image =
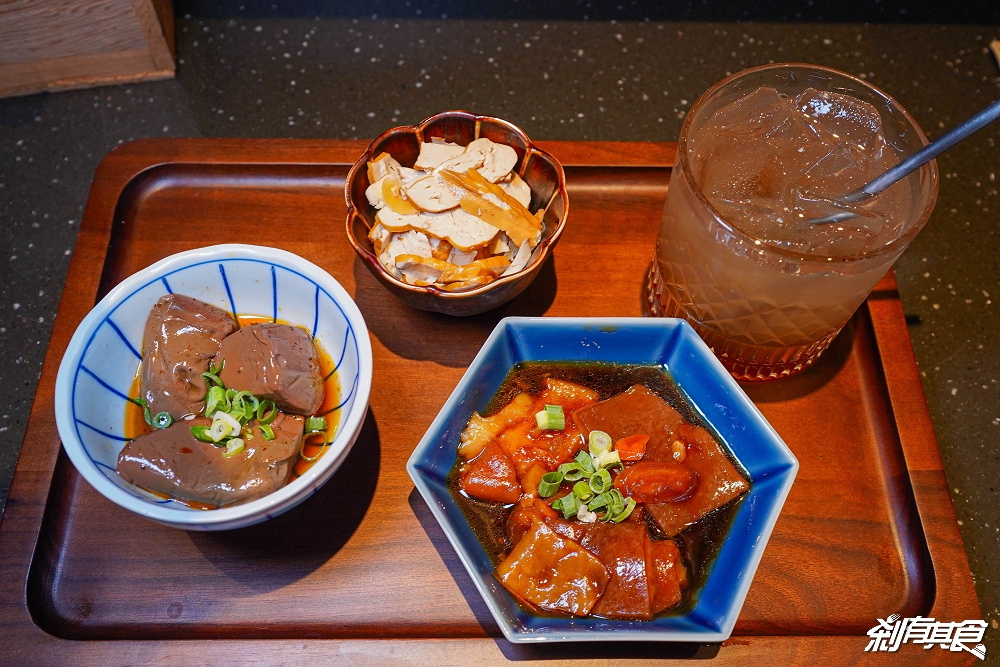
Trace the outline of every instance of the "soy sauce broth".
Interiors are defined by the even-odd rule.
[[[750,476],[728,450],[723,441],[683,396],[663,366],[629,365],[595,362],[522,362],[513,367],[483,413],[486,417],[496,413],[521,392],[536,396],[543,391],[545,380],[551,377],[585,386],[598,392],[601,401],[611,398],[638,384],[645,386],[674,408],[688,421],[707,430],[721,445],[728,458],[749,481]],[[682,592],[682,601],[657,616],[678,616],[689,612],[696,605],[699,593],[707,581],[719,551],[747,494],[746,492],[729,503],[711,512],[687,528],[674,538],[688,572],[688,585]],[[448,488],[495,567],[501,562],[513,546],[506,537],[506,522],[514,506],[483,501],[466,496],[459,488],[460,456],[448,476]],[[652,540],[671,539],[660,531],[650,515],[644,517]],[[551,615],[545,611],[532,608],[531,613]]]

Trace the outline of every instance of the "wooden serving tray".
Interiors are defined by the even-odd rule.
[[[489,664],[537,659],[548,665],[667,657],[714,658],[718,664],[850,664],[886,658],[864,652],[867,630],[892,613],[957,621],[981,617],[893,279],[890,273],[815,367],[795,378],[745,388],[801,461],[801,470],[765,552],[732,639],[720,645],[632,644],[515,646],[505,641],[446,539],[405,472],[404,463],[494,325],[505,315],[640,316],[642,281],[654,244],[674,153],[673,144],[554,142],[542,144],[566,165],[571,203],[569,224],[552,258],[526,293],[492,313],[461,319],[413,310],[386,292],[354,255],[345,236],[344,178],[364,141],[150,140],[125,145],[108,154],[96,173],[0,532],[0,662],[70,664],[167,662],[292,664],[337,663]],[[96,301],[124,277],[174,252],[224,242],[269,244],[297,253],[331,272],[355,298],[370,328],[375,361],[370,410],[359,440],[343,466],[321,491],[294,510],[258,526],[222,533],[185,532],[153,524],[111,504],[84,482],[61,451],[53,415],[53,388],[58,363],[76,326]],[[904,644],[907,663],[969,663],[973,656]]]

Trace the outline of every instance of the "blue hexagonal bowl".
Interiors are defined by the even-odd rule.
[[[692,328],[682,320],[653,318],[506,318],[497,325],[408,461],[406,469],[459,556],[506,638],[512,642],[600,641],[607,640],[721,642],[730,636],[767,542],[798,469],[798,460]],[[493,565],[447,488],[447,477],[456,460],[459,437],[473,411],[483,411],[511,368],[521,361],[592,361],[662,366],[690,402],[752,478],[752,487],[740,508],[693,609],[682,615],[661,616],[649,621],[623,621],[594,618],[560,618],[534,614],[519,606],[493,575]]]

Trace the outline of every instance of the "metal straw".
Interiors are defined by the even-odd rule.
[[[915,170],[1000,117],[1000,100],[997,100],[977,114],[955,127],[935,141],[926,146],[862,187],[836,200],[847,203],[858,203],[880,193]],[[851,218],[858,217],[857,213],[844,211],[827,216],[808,219],[804,221],[811,224],[824,224],[846,220]]]

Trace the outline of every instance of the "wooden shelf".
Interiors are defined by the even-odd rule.
[[[0,4],[0,97],[5,97],[129,82],[172,78],[175,74],[173,10],[169,0],[10,0]]]

